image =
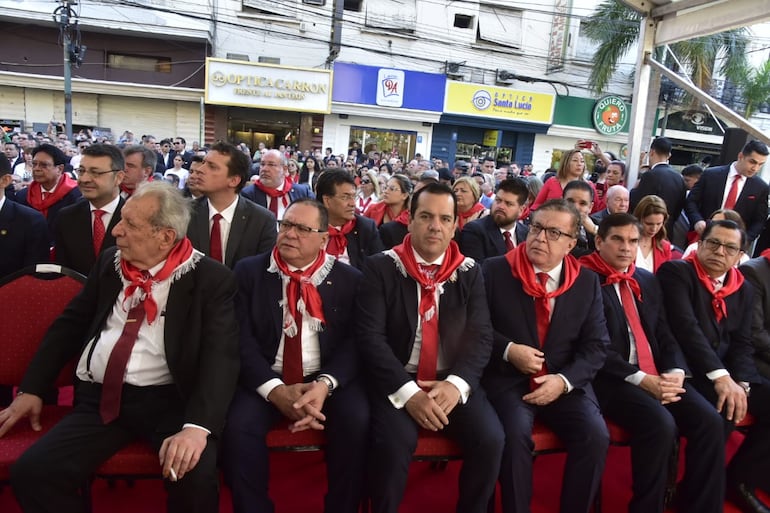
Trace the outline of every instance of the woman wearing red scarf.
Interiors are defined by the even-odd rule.
[[[394,175],[388,182],[382,194],[382,201],[379,203],[371,204],[364,213],[364,216],[373,219],[378,227],[390,221],[398,221],[405,225],[408,224],[409,208],[409,202],[413,186],[410,180],[405,175]]]
[[[465,176],[456,180],[453,186],[453,191],[457,200],[458,216],[458,230],[462,230],[466,223],[483,217],[489,214],[489,210],[484,207],[479,201],[481,194],[480,189],[476,181],[470,177]]]

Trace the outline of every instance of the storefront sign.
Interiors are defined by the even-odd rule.
[[[447,81],[444,113],[503,119],[514,121],[549,124],[552,122],[555,102],[555,95],[546,93],[540,93],[458,82]]]
[[[495,147],[499,146],[499,141],[501,132],[498,130],[488,130],[483,132],[484,133],[482,142],[483,146],[488,146]]]
[[[206,74],[205,103],[212,104],[304,112],[331,113],[331,91],[332,75],[331,71],[277,66],[209,58],[206,62]]]
[[[337,102],[441,112],[444,105],[444,91],[446,79],[444,75],[388,68],[382,68],[338,62],[334,67],[333,101]]]
[[[606,135],[614,135],[620,132],[623,127],[626,123],[629,115],[629,110],[627,105],[623,99],[617,96],[610,95],[604,97],[597,101],[593,111],[592,117],[594,128],[600,133]]]

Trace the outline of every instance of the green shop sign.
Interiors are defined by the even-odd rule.
[[[594,128],[600,133],[606,135],[614,135],[620,132],[622,127],[626,124],[629,114],[629,110],[627,104],[620,96],[608,95],[598,100],[594,106],[592,118]]]

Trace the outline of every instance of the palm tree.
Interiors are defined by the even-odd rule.
[[[745,103],[743,115],[747,119],[755,113],[762,104],[770,101],[770,58],[764,64],[756,68],[746,66],[743,71],[736,75],[733,81],[739,88],[741,97]]]

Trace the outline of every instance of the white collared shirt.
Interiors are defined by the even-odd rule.
[[[106,230],[109,225],[117,207],[120,200],[120,195],[117,195],[111,202],[107,204],[100,208],[95,207],[93,203],[89,203],[90,207],[91,219],[91,224],[92,230],[95,217],[94,210],[101,210],[105,212],[101,217],[103,223]]]
[[[723,193],[723,196],[721,204],[721,208],[725,208],[725,204],[734,180],[736,176],[741,176],[738,182],[736,200],[739,198],[746,183],[746,177],[739,174],[735,166],[735,162],[733,162],[730,167],[730,170],[728,174]]]
[[[220,228],[222,247],[222,253],[223,259],[226,259],[226,250],[235,210],[239,200],[239,196],[236,195],[231,204],[220,212],[216,210],[208,199],[207,200],[208,205],[209,233],[210,235],[213,224],[213,218],[217,213],[221,215]]]

